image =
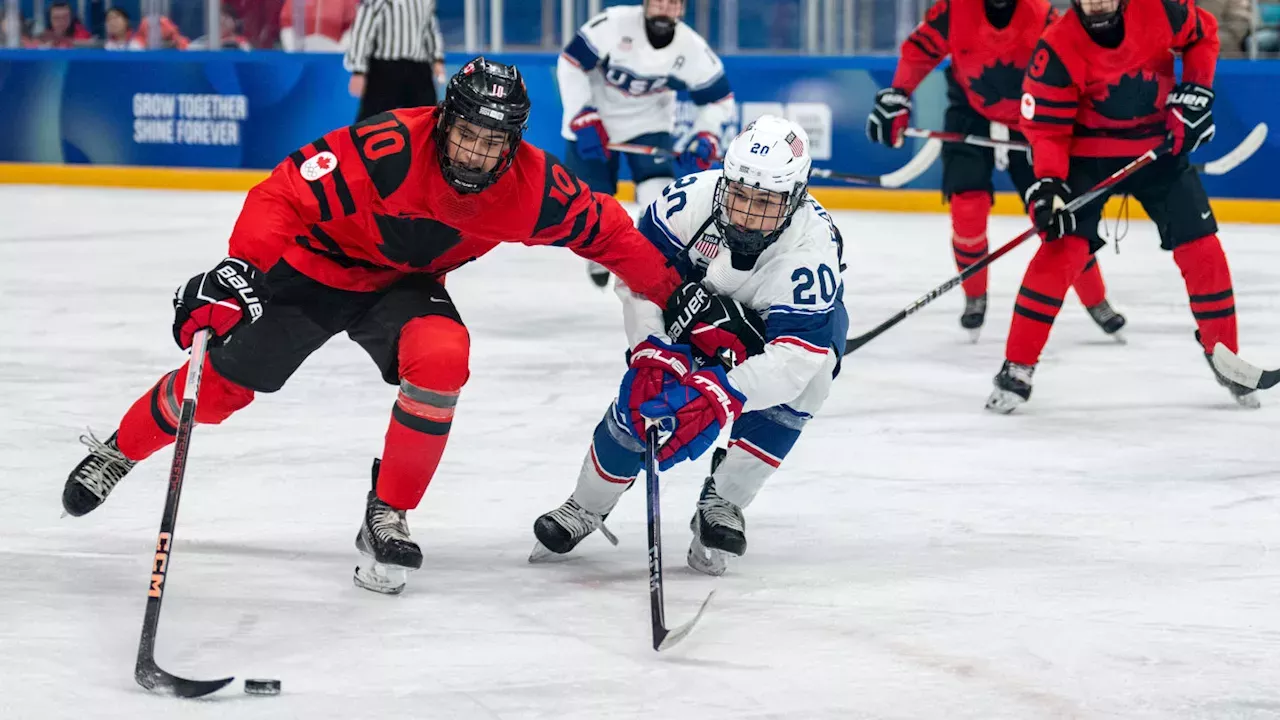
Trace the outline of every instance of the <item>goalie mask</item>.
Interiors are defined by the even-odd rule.
[[[460,193],[477,193],[494,184],[510,168],[525,129],[531,105],[522,77],[516,67],[476,57],[451,78],[446,90],[434,135],[441,172],[448,183]]]
[[[796,211],[807,198],[807,185],[812,165],[807,134],[797,123],[775,116],[763,115],[730,143],[725,153],[723,172],[715,191],[714,221],[725,244],[734,253],[749,256],[759,255],[785,231]]]

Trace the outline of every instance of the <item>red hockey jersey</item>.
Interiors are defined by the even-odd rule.
[[[938,0],[928,11],[924,20],[903,43],[892,86],[911,92],[949,54],[952,58],[952,75],[963,90],[968,104],[987,119],[1015,127],[1019,120],[1019,98],[1022,92],[1022,79],[1040,35],[1057,14],[1046,0],[1016,0],[1012,17],[1007,26],[998,29],[988,20],[983,0]]]
[[[407,273],[442,275],[487,253],[502,242],[562,246],[605,266],[635,290],[662,306],[681,281],[658,250],[636,230],[630,216],[612,197],[592,192],[555,159],[528,143],[521,143],[511,168],[492,186],[477,194],[458,194],[441,175],[432,130],[437,121],[436,107],[394,111],[329,133],[283,160],[269,177],[250,191],[230,239],[229,253],[266,270],[282,259],[302,273],[330,287],[355,291],[382,290]]]
[[[1136,157],[1158,146],[1166,136],[1165,99],[1175,84],[1173,52],[1183,54],[1183,81],[1212,87],[1219,48],[1216,19],[1189,0],[1131,0],[1123,13],[1124,38],[1114,50],[1101,46],[1090,37],[1074,12],[1068,13],[1047,30],[1036,49],[1023,85],[1021,130],[1030,140],[1036,176],[1066,179],[1070,156],[1097,157]]]

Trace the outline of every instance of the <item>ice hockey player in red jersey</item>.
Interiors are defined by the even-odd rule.
[[[1063,207],[1074,195],[1083,193],[1143,153],[1159,148],[1160,157],[1119,184],[1116,190],[1133,195],[1155,222],[1164,250],[1170,251],[1183,276],[1198,329],[1196,336],[1208,358],[1217,342],[1237,351],[1237,330],[1231,278],[1209,199],[1187,155],[1214,136],[1212,87],[1219,47],[1215,18],[1188,0],[1074,0],[1074,9],[1050,27],[1037,45],[1024,81],[1021,105],[1022,129],[1032,145],[1036,181],[1026,194],[1032,220],[1045,239],[1027,268],[1016,302],[1004,361],[986,408],[1006,414],[1030,398],[1032,375],[1069,285],[1103,243],[1097,234],[1103,203],[1097,201],[1072,214]],[[1229,381],[1214,373],[1242,406],[1257,407],[1254,391]],[[1174,76],[1174,53],[1183,57],[1181,82]]]
[[[995,125],[1010,140],[1024,140],[1016,129],[1023,74],[1041,33],[1058,15],[1046,0],[938,0],[903,44],[892,86],[880,91],[866,125],[869,139],[893,147],[901,147],[911,112],[910,95],[931,71],[949,55],[952,61],[946,71],[949,104],[944,117],[944,130],[989,138]],[[987,225],[993,202],[993,169],[1006,164],[1003,153],[962,143],[946,143],[942,151],[943,172],[942,191],[949,204],[953,232],[952,245],[957,268],[961,270],[988,255]],[[1096,262],[1092,260],[1074,284],[1076,294],[1105,333],[1114,334],[1124,326],[1125,318],[1114,311],[1107,300],[1104,283]],[[976,340],[986,316],[988,275],[984,268],[963,283],[966,303],[959,322]],[[1025,152],[1007,152],[1007,170],[1021,198],[1036,179]]]
[[[443,454],[460,392],[469,375],[469,334],[443,284],[445,274],[508,241],[565,247],[608,268],[639,293],[663,304],[681,281],[613,197],[593,193],[552,157],[521,140],[531,106],[523,81],[515,67],[476,57],[451,79],[442,105],[384,113],[330,133],[292,154],[248,194],[229,242],[229,258],[184,284],[175,295],[174,339],[185,349],[198,329],[211,328],[218,338],[208,355],[195,421],[216,425],[251,402],[256,392],[276,392],[311,353],[343,331],[369,354],[383,379],[399,388],[356,544],[365,558],[356,570],[356,584],[381,592],[400,592],[405,570],[420,567],[423,555],[409,535],[405,512],[418,506]],[[115,433],[104,442],[88,436],[89,455],[71,472],[64,489],[63,508],[76,517],[96,509],[133,465],[173,442],[186,368],[167,373],[128,410]]]

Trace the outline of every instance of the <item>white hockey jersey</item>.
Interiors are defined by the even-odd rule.
[[[841,237],[825,210],[812,197],[796,211],[786,231],[759,256],[751,271],[736,270],[713,222],[715,186],[722,173],[716,169],[686,176],[668,186],[661,197],[643,213],[637,228],[664,253],[686,280],[700,281],[713,293],[730,297],[760,314],[766,324],[766,350],[746,360],[728,373],[729,380],[747,397],[744,412],[788,404],[798,415],[813,413],[825,398],[848,328],[841,275]],[[662,309],[618,283],[617,291],[623,302],[628,343],[633,347],[650,335],[665,337]]]
[[[643,5],[610,7],[584,24],[559,57],[557,73],[564,113],[561,133],[566,140],[576,139],[568,124],[585,106],[595,106],[612,141],[625,142],[647,133],[672,132],[675,121],[676,91],[687,90],[699,110],[691,134],[706,131],[720,137],[736,117],[736,107],[721,61],[697,32],[682,22],[678,22],[672,42],[662,49],[653,48],[646,36]]]

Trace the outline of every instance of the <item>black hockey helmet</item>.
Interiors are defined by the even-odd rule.
[[[477,193],[492,185],[510,168],[527,125],[531,104],[522,76],[515,66],[488,60],[481,56],[469,61],[449,81],[440,110],[440,117],[434,132],[438,158],[443,177],[460,193]],[[506,135],[503,143],[485,142],[483,129],[499,131]],[[459,122],[465,123],[455,137],[452,132]]]
[[[1105,33],[1118,27],[1129,0],[1072,0],[1072,6],[1084,28],[1091,33]],[[1112,1],[1116,2],[1114,9],[1108,9],[1104,6]]]

